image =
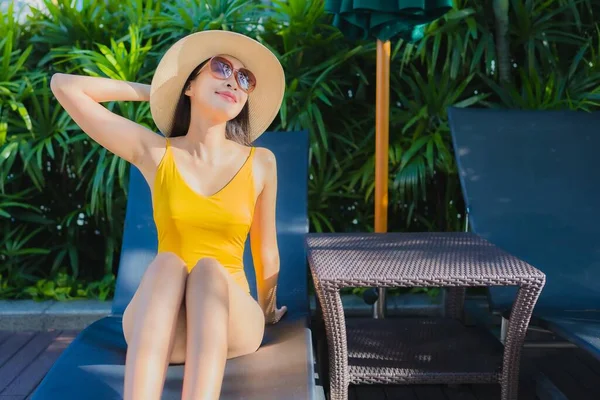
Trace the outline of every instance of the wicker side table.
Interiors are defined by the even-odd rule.
[[[324,321],[329,350],[330,394],[331,400],[348,399],[348,384],[449,383],[500,383],[502,400],[517,399],[520,352],[533,309],[545,282],[545,276],[541,271],[514,257],[472,233],[444,233],[326,234],[308,234],[306,241],[309,263]],[[464,326],[457,318],[345,319],[339,290],[345,287],[442,287],[458,288],[494,285],[518,287],[504,346],[488,332],[480,328]]]

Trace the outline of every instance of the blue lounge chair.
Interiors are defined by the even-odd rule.
[[[267,326],[262,347],[256,353],[227,361],[221,399],[293,399],[304,400],[313,398],[315,388],[311,333],[308,328],[309,318],[306,260],[303,239],[308,230],[307,207],[308,133],[304,131],[284,133],[264,133],[256,144],[271,149],[278,159],[278,184],[277,225],[281,267],[278,289],[278,303],[288,307],[288,314],[278,324]],[[157,242],[149,189],[138,169],[132,166],[120,265],[111,314],[93,323],[83,330],[57,360],[32,396],[32,400],[101,400],[122,399],[126,350],[122,327],[122,314],[131,300],[145,270],[156,254]],[[169,365],[162,399],[181,399],[184,365]],[[249,248],[247,244],[244,260],[253,295],[256,296],[256,282]]]
[[[471,230],[538,268],[546,274],[547,282],[534,311],[534,322],[579,346],[600,359],[600,169],[598,165],[600,146],[600,114],[570,111],[533,111],[449,108],[449,119],[463,192],[468,211]],[[489,288],[491,308],[505,315],[509,312],[515,292],[509,288]]]

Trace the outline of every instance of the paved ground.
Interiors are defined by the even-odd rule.
[[[37,386],[58,357],[77,335],[78,331],[68,330],[50,330],[48,331],[21,331],[17,332],[7,331],[0,331],[0,400],[22,400],[27,398]]]
[[[101,302],[90,300],[67,302],[37,302],[27,301],[0,301],[0,400],[22,400],[27,399],[62,352],[85,326],[110,313],[110,302]],[[570,399],[579,400],[600,399],[600,362],[578,349],[572,348],[552,349],[526,348],[523,354],[520,399],[536,399],[534,378],[541,371]],[[349,398],[353,400],[485,400],[500,399],[500,385],[461,385],[450,387],[443,385],[426,386],[351,386]],[[349,315],[369,315],[369,309],[357,298],[348,297],[343,301]],[[395,299],[390,305],[390,316],[402,308],[406,310],[414,306],[423,308],[423,302],[419,301],[412,305]],[[323,395],[318,392],[317,399],[322,399]],[[481,307],[475,306],[470,308],[476,311]],[[321,383],[317,376],[316,382],[320,387]]]
[[[48,330],[46,331],[0,331],[0,400],[22,400],[27,399],[65,348],[70,344],[79,331],[75,330]],[[600,398],[600,363],[579,349],[541,349],[527,348],[524,353],[520,392],[520,399],[535,399],[535,383],[532,377],[539,371],[544,372],[569,399],[578,400],[594,400]],[[354,400],[493,400],[500,399],[499,385],[462,385],[451,387],[440,385],[433,386],[351,386],[349,399]]]
[[[600,363],[578,349],[525,349],[524,354],[521,377],[519,399],[528,400],[537,399],[535,389],[535,382],[533,378],[537,372],[544,372],[567,398],[571,400],[595,400],[600,399]],[[439,385],[431,386],[416,385],[414,386],[383,386],[375,387],[363,386],[351,387],[349,400],[496,400],[500,400],[500,385],[459,385],[452,387]]]

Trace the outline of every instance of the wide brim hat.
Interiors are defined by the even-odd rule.
[[[151,113],[157,127],[165,136],[169,136],[176,106],[187,78],[198,65],[216,55],[229,55],[238,59],[256,76],[256,88],[248,95],[249,111],[249,134],[252,142],[265,131],[276,117],[282,103],[285,87],[285,77],[283,69],[277,57],[266,47],[254,39],[239,33],[219,30],[207,30],[188,35],[179,40],[168,49],[161,59],[154,74],[151,84],[150,103]]]

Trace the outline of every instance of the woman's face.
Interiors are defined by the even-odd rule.
[[[248,98],[248,94],[241,90],[235,78],[235,74],[233,72],[230,77],[224,80],[217,78],[211,73],[209,62],[207,62],[193,81],[191,81],[189,89],[184,92],[189,96],[191,101],[192,112],[195,109],[203,114],[208,113],[215,120],[221,122],[226,122],[235,118],[243,108],[246,103]],[[220,56],[226,58],[232,65],[237,70],[245,66],[239,60],[231,56],[225,55]]]

